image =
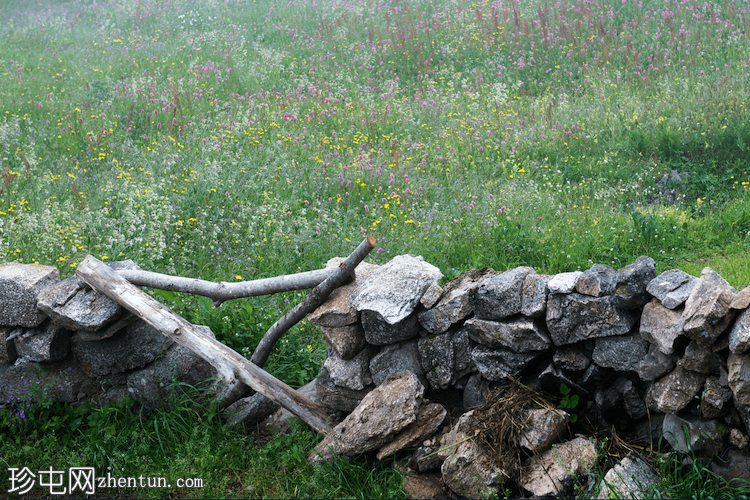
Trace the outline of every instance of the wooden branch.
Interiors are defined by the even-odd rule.
[[[189,293],[208,297],[212,299],[214,307],[218,307],[226,300],[285,292],[296,290],[313,288],[335,273],[336,269],[327,268],[323,269],[244,282],[212,282],[198,279],[181,277],[140,270],[122,270],[116,271],[120,276],[136,286],[144,286],[164,290]]]
[[[324,302],[332,291],[337,288],[351,275],[355,268],[369,253],[376,245],[377,241],[375,237],[368,235],[365,239],[340,265],[334,274],[313,289],[307,297],[273,325],[268,330],[252,355],[251,361],[261,368],[265,364],[273,347],[280,337],[289,329]]]
[[[194,352],[214,366],[220,375],[231,385],[238,380],[279,404],[297,416],[315,430],[324,435],[328,433],[336,423],[327,415],[325,407],[310,400],[249,361],[233,350],[216,340],[201,334],[196,327],[145,293],[95,258],[89,255],[77,268],[76,275],[99,292],[105,295],[148,323],[170,339]]]

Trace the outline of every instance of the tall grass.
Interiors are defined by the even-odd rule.
[[[51,1],[0,3],[0,261],[36,262],[57,266],[65,278],[88,253],[104,260],[133,259],[145,269],[213,280],[248,280],[321,267],[331,256],[348,254],[365,234],[374,234],[380,243],[370,260],[380,264],[400,253],[422,254],[450,279],[471,267],[490,266],[500,270],[523,264],[548,273],[584,269],[596,262],[621,267],[644,253],[655,258],[659,271],[676,266],[694,274],[710,264],[738,289],[750,284],[747,254],[750,243],[749,12],[744,1],[572,1],[294,0],[285,2],[248,0]],[[264,330],[302,297],[301,293],[230,302],[213,311],[202,299],[168,294],[161,297],[191,321],[210,325],[220,340],[248,355]],[[314,377],[326,349],[317,330],[303,322],[282,339],[267,368],[295,387]],[[683,182],[659,193],[656,182],[672,170],[691,173]]]

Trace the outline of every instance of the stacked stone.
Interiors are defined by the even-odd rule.
[[[563,382],[597,407],[601,426],[622,425],[634,431],[650,412],[652,421],[663,413],[665,437],[680,448],[681,425],[687,423],[691,429],[707,419],[721,419],[708,426],[717,430],[710,437],[719,443],[726,443],[732,426],[737,434],[750,426],[750,288],[739,293],[709,267],[697,278],[673,269],[656,276],[654,260],[646,256],[617,271],[606,265],[595,265],[584,272],[563,273],[553,276],[540,275],[527,266],[500,273],[487,269],[469,271],[440,289],[440,272],[420,257],[398,256],[380,268],[362,263],[356,279],[309,317],[313,323],[321,326],[329,347],[316,387],[322,404],[350,413],[365,395],[393,373],[408,369],[430,390],[463,389],[464,410],[482,404],[490,383],[509,377],[528,377],[555,394]]]
[[[60,282],[58,269],[49,266],[8,263],[0,265],[0,398],[42,397],[76,404],[92,400],[101,404],[130,397],[150,408],[158,407],[167,397],[166,391],[174,379],[192,385],[216,376],[213,367],[193,353],[179,346],[105,296],[96,292],[75,276]],[[112,269],[140,269],[135,263],[130,260],[110,263]],[[206,334],[213,335],[207,327]]]

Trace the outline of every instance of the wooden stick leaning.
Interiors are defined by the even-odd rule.
[[[286,331],[323,303],[334,289],[338,288],[352,273],[354,269],[370,252],[375,246],[377,242],[376,237],[368,235],[365,239],[340,265],[335,273],[313,289],[306,298],[269,328],[251,357],[251,362],[260,367],[264,366],[274,345]]]
[[[89,255],[77,268],[76,275],[99,292],[105,295],[148,323],[167,337],[197,354],[215,367],[221,377],[232,385],[238,380],[281,405],[318,432],[326,435],[336,423],[327,415],[325,406],[313,402],[218,341],[200,334],[195,326],[149,296],[97,259]]]
[[[264,366],[274,346],[282,335],[325,301],[332,291],[344,283],[353,272],[356,267],[370,252],[376,246],[377,240],[372,236],[367,236],[363,242],[342,262],[332,275],[314,288],[305,299],[270,327],[256,348],[250,360],[259,367]],[[238,383],[231,387],[217,398],[218,406],[223,408],[242,398],[247,393],[247,388]]]
[[[141,270],[122,270],[116,271],[120,276],[136,286],[145,286],[158,289],[179,292],[185,292],[212,298],[214,307],[218,307],[226,300],[278,293],[289,291],[313,288],[335,273],[336,269],[327,268],[293,274],[242,282],[212,282],[204,280],[169,275]]]

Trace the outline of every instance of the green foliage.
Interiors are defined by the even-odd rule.
[[[560,386],[559,390],[562,397],[561,401],[559,403],[560,408],[564,409],[571,410],[575,409],[578,405],[579,399],[579,395],[571,394],[571,390],[566,384],[562,383]],[[570,422],[575,423],[578,418],[577,414],[570,414]]]

